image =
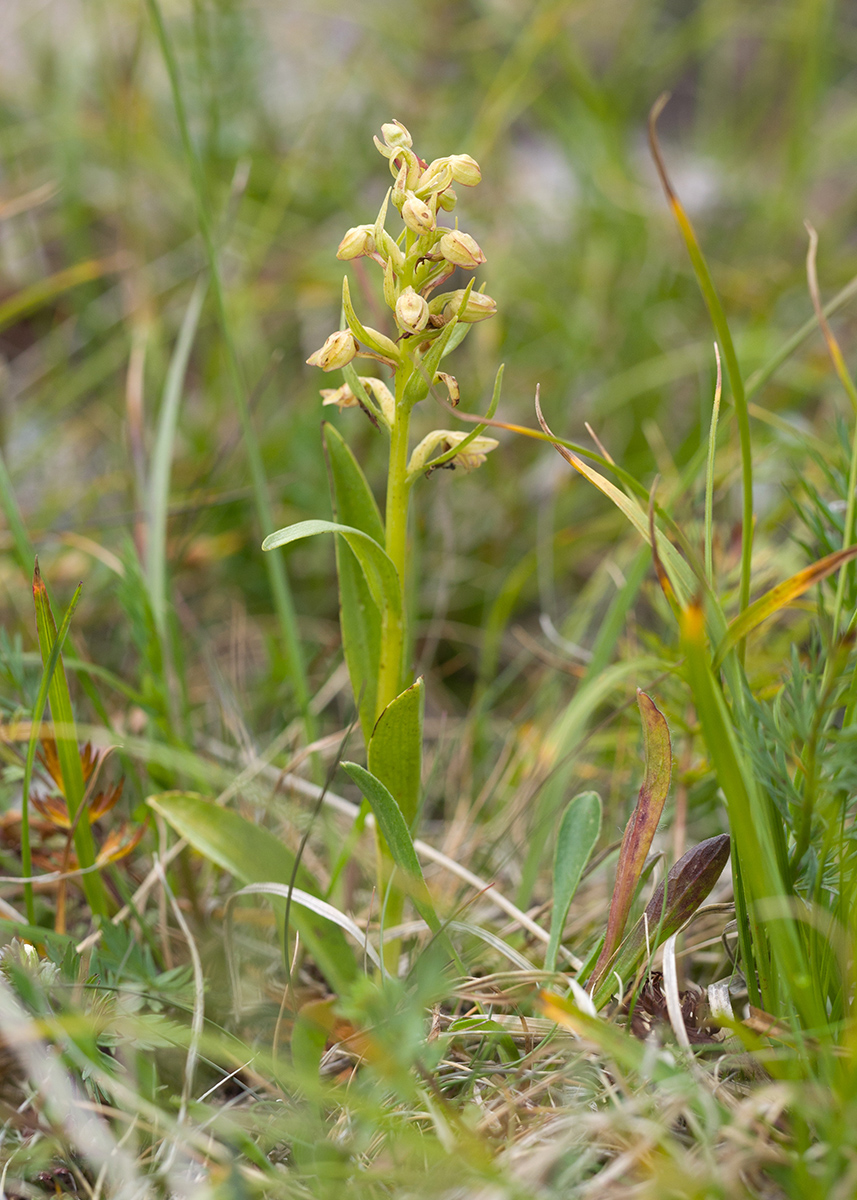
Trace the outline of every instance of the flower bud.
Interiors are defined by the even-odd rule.
[[[422,173],[417,184],[416,190],[424,194],[441,192],[451,185],[453,178],[453,171],[449,158],[435,159]]]
[[[453,211],[457,202],[457,196],[453,188],[447,188],[437,196],[439,206],[444,210],[448,212]]]
[[[481,180],[481,171],[478,164],[470,155],[451,155],[448,160],[451,168],[453,180],[457,183],[470,187],[477,185]]]
[[[429,315],[428,302],[410,286],[403,290],[395,305],[395,312],[397,323],[406,332],[415,333],[424,329],[428,321]]]
[[[388,157],[387,150],[396,150],[403,146],[409,148],[413,146],[412,138],[406,127],[399,120],[395,120],[391,123],[382,123],[381,132],[386,146],[382,149],[376,137],[375,142],[382,154]]]
[[[420,235],[434,231],[436,227],[435,216],[430,206],[415,196],[413,192],[408,191],[401,211],[402,218],[408,228]]]
[[[347,231],[340,244],[336,253],[336,257],[341,260],[350,260],[374,253],[375,249],[374,230],[374,225],[363,224],[352,228]]]
[[[440,252],[447,261],[468,270],[474,270],[481,264],[485,262],[486,258],[476,241],[469,235],[458,230],[451,230],[442,236],[439,243]]]
[[[496,302],[489,296],[483,293],[471,291],[464,310],[459,319],[466,323],[474,323],[496,315],[497,309]],[[437,298],[446,301],[443,310],[443,317],[448,321],[457,315],[466,291],[462,289]]]
[[[348,330],[334,332],[326,340],[322,347],[311,355],[306,361],[308,365],[316,366],[327,372],[343,367],[352,361],[357,353],[357,343],[352,333]]]

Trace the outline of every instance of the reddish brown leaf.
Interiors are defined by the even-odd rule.
[[[662,813],[671,778],[671,744],[666,721],[649,696],[638,689],[637,697],[643,723],[646,772],[635,809],[627,825],[622,842],[604,944],[591,979],[591,987],[596,986],[622,938],[635,891]]]

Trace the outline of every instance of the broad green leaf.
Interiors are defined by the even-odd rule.
[[[289,885],[294,877],[294,885],[314,895],[320,895],[320,890],[309,870],[300,862],[295,873],[295,858],[292,851],[267,830],[259,827],[232,810],[217,805],[196,793],[166,792],[149,798],[147,803],[199,852],[246,884],[272,882]],[[300,906],[295,905],[290,908],[290,917],[312,957],[334,990],[344,993],[358,974],[356,960],[342,930],[332,923]],[[286,903],[277,901],[281,912]]]
[[[84,812],[77,818],[86,792],[69,689],[61,654],[50,679],[48,694],[56,746],[63,782],[63,788],[71,821],[76,823],[74,831],[74,843],[80,867],[90,868],[95,862],[95,848],[88,813]],[[39,645],[44,667],[50,662],[52,649],[57,638],[57,632],[46,588],[36,560],[33,581],[33,589]],[[105,915],[107,911],[107,899],[100,873],[84,874],[80,880],[93,915]]]
[[[776,586],[763,595],[743,611],[730,625],[714,656],[713,666],[716,670],[729,650],[743,640],[754,629],[764,621],[807,591],[810,587],[826,578],[841,566],[857,556],[857,544],[831,554],[817,561]]]
[[[441,931],[441,925],[427,890],[408,826],[396,801],[385,786],[368,771],[357,763],[345,761],[341,765],[358,786],[369,804],[375,818],[377,826],[385,840],[393,860],[406,879],[408,890],[415,907],[432,932],[438,935]]]
[[[412,829],[418,811],[421,787],[422,748],[425,681],[420,677],[415,683],[400,694],[386,707],[378,719],[368,746],[367,759],[370,773],[384,785],[396,802],[408,828]]]
[[[359,712],[365,740],[368,745],[376,713],[377,682],[380,662],[382,625],[380,612],[373,600],[358,560],[343,538],[336,538],[336,556],[340,604],[340,621],[344,653],[355,699],[359,699]],[[324,422],[323,437],[329,469],[334,514],[338,522],[361,530],[381,545],[384,540],[384,530],[380,514],[363,472],[343,438],[331,424]]]
[[[580,794],[571,800],[562,818],[558,832],[553,874],[553,907],[549,941],[545,958],[545,970],[555,971],[559,945],[570,905],[579,883],[584,868],[599,837],[602,817],[602,803],[597,793],[589,791]]]
[[[401,588],[395,566],[379,543],[361,529],[323,520],[307,520],[276,531],[265,538],[261,549],[268,551],[322,533],[334,533],[344,538],[360,564],[373,599],[380,610],[389,609],[393,615],[401,619],[402,611],[402,597]]]
[[[638,689],[637,695],[643,726],[646,767],[636,806],[626,827],[620,852],[604,945],[593,975],[595,981],[600,980],[623,934],[635,891],[646,861],[663,809],[669,787],[671,774],[671,744],[666,721],[649,696]]]

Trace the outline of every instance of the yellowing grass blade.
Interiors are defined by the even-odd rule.
[[[826,578],[844,564],[857,556],[857,543],[826,556],[779,584],[759,598],[730,623],[726,634],[718,647],[713,664],[716,670],[730,649],[741,641],[757,626],[806,592],[810,587]]]
[[[605,477],[588,465],[581,457],[558,443],[544,418],[537,395],[536,402],[537,416],[543,430],[551,439],[558,453],[614,503],[650,545],[652,536],[647,515],[638,503],[632,500]],[[695,582],[692,572],[687,564],[660,530],[655,530],[655,538],[661,561],[668,574],[670,584],[681,606],[685,606],[695,590]]]

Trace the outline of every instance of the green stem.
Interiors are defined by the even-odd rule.
[[[407,572],[407,534],[410,485],[407,476],[409,441],[410,411],[404,400],[405,387],[412,372],[412,364],[406,359],[396,372],[396,411],[391,433],[385,518],[386,550],[396,569],[402,588],[402,596],[406,596]],[[382,652],[377,695],[377,717],[400,692],[403,685],[405,641],[405,603],[401,619],[387,610],[382,631]]]

